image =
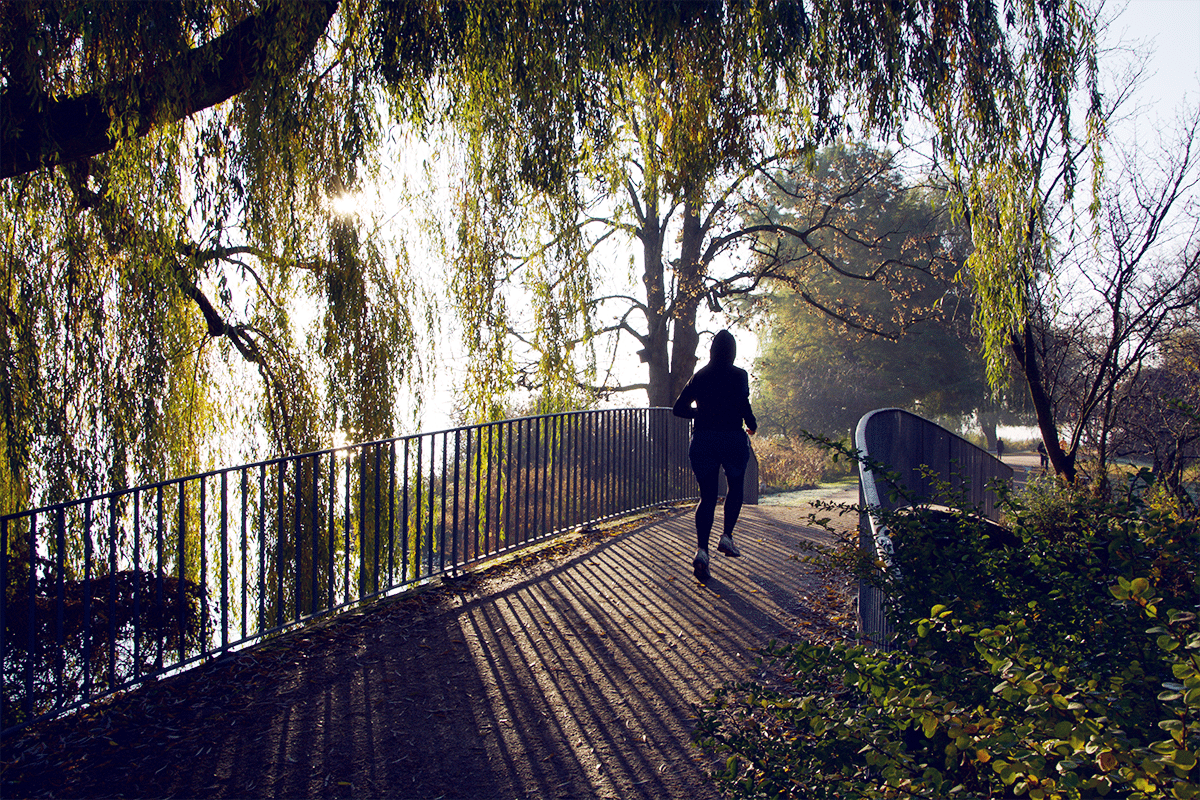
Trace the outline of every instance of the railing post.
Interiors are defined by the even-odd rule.
[[[389,478],[388,501],[388,573],[387,586],[389,590],[395,586],[394,556],[395,552],[395,515],[396,465],[396,447],[394,439],[389,445],[389,464],[388,468]]]
[[[55,649],[54,660],[55,660],[56,706],[61,706],[63,702],[63,694],[62,687],[64,666],[63,641],[65,602],[65,510],[60,508],[55,515],[55,558],[56,580]]]
[[[280,461],[275,464],[276,474],[276,519],[273,527],[275,536],[275,627],[283,627],[286,612],[285,589],[286,581],[284,561],[285,557],[284,546],[287,540],[286,519],[286,483],[287,461]]]
[[[312,455],[310,462],[311,485],[310,490],[310,515],[309,519],[310,531],[309,570],[309,591],[308,610],[310,614],[316,614],[320,608],[319,569],[321,549],[319,509],[320,503],[319,479],[320,473],[320,453]]]
[[[36,600],[37,570],[36,555],[37,551],[36,542],[37,513],[30,515],[28,552],[29,556],[28,595],[28,604],[27,608],[28,618],[27,628],[28,644],[26,655],[24,711],[26,721],[33,715],[34,679],[34,666],[39,644],[37,633]]]
[[[249,544],[248,511],[247,507],[249,495],[248,468],[239,469],[240,477],[240,500],[239,507],[241,540],[240,554],[241,586],[241,605],[240,638],[245,638],[248,634],[248,582],[249,569],[248,562]],[[161,489],[159,490],[160,507],[161,509]]]
[[[454,444],[454,471],[453,484],[454,488],[453,507],[451,517],[451,537],[452,541],[451,564],[452,573],[457,574],[460,560],[459,547],[459,540],[460,536],[458,515],[459,509],[461,446],[460,431],[455,429]]]
[[[227,471],[222,471],[220,477],[220,523],[219,534],[220,538],[221,576],[221,589],[220,593],[221,613],[221,648],[225,651],[229,646],[229,619],[228,584],[229,580],[228,549],[227,503],[228,499]],[[140,517],[135,513],[135,521]],[[135,495],[135,507],[138,502]],[[139,537],[135,533],[135,542]]]
[[[141,489],[133,489],[134,505],[133,528],[133,617],[134,623],[133,664],[132,677],[136,680],[141,676],[141,593],[142,577],[140,556],[141,532]],[[65,529],[62,538],[62,545],[65,549]],[[65,561],[60,567],[60,575],[65,569]],[[63,643],[59,641],[60,659]],[[65,596],[60,603],[65,601]]]
[[[266,627],[267,611],[266,598],[268,582],[266,575],[267,565],[266,557],[267,543],[266,500],[266,465],[262,464],[259,468],[258,483],[259,494],[258,509],[258,568],[257,572],[258,582],[258,606],[257,623],[260,630]]]
[[[407,582],[409,559],[410,518],[409,514],[410,492],[409,469],[410,439],[405,438],[404,443],[403,472],[404,476],[402,537],[401,548],[402,557],[401,576],[401,583]]]
[[[374,558],[371,567],[371,594],[379,594],[379,503],[380,499],[379,470],[381,466],[379,455],[379,445],[375,445],[371,448],[374,452],[374,482],[373,517],[371,533],[371,541],[374,548]]]
[[[107,641],[108,653],[108,686],[110,690],[116,688],[116,590],[117,556],[117,516],[118,496],[114,495],[109,497],[109,516],[108,539],[109,551],[107,579],[108,583],[108,637]]]

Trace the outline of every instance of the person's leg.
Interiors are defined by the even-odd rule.
[[[699,486],[700,500],[696,508],[695,521],[697,544],[697,551],[692,563],[694,576],[702,582],[708,581],[710,560],[708,546],[718,498],[719,471],[721,467],[719,458],[715,458],[707,432],[694,432],[689,451],[689,459]]]
[[[740,556],[740,552],[733,543],[732,534],[743,506],[745,473],[750,455],[749,443],[745,434],[740,431],[727,436],[726,450],[722,458],[722,465],[725,471],[728,489],[724,504],[723,521],[723,535],[718,548],[722,553],[731,556]]]
[[[744,483],[745,475],[743,470],[741,474],[730,475],[727,471],[726,475],[728,490],[724,503],[723,522],[723,531],[725,536],[731,536],[739,516],[744,500]]]
[[[707,551],[718,498],[719,470],[719,462],[693,464],[693,470],[699,484],[700,500],[696,508],[695,521],[697,544],[698,549]]]

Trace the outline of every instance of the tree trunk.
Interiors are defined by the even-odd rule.
[[[995,451],[997,439],[997,427],[998,415],[991,411],[980,411],[979,416],[980,426],[985,440],[985,444],[988,450]]]
[[[677,287],[672,318],[673,335],[671,346],[670,394],[676,398],[694,374],[698,359],[696,353],[699,342],[697,327],[697,310],[703,294],[704,265],[700,261],[700,254],[703,237],[698,206],[689,200],[684,213],[680,257],[675,270]]]
[[[1026,325],[1022,331],[1011,333],[1010,343],[1018,363],[1022,369],[1034,408],[1049,460],[1056,473],[1062,476],[1070,483],[1074,483],[1076,475],[1074,452],[1068,453],[1063,450],[1060,442],[1050,399],[1042,380],[1030,327]]]
[[[644,219],[638,234],[643,246],[643,282],[646,292],[647,328],[640,357],[648,365],[648,402],[651,407],[667,407],[672,405],[675,399],[670,393],[669,331],[662,242],[663,224],[659,219],[657,205],[647,201]]]

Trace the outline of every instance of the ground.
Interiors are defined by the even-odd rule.
[[[718,686],[756,674],[755,649],[772,639],[852,636],[852,584],[846,577],[821,571],[804,558],[833,537],[807,523],[809,506],[747,506],[736,535],[743,558],[714,557],[712,581],[702,586],[691,575],[692,534],[690,509],[665,509],[588,532],[448,584],[384,601],[182,673],[3,741],[3,797],[76,797],[705,798],[718,795],[709,775],[715,757],[690,742],[695,710]],[[857,520],[847,517],[834,523],[850,529]],[[833,499],[855,500],[844,491]]]

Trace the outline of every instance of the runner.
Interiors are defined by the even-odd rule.
[[[756,433],[757,423],[750,406],[747,372],[733,365],[736,352],[736,340],[726,329],[715,334],[711,347],[709,364],[697,371],[682,391],[673,408],[675,416],[693,419],[689,458],[700,489],[700,501],[696,510],[697,551],[692,563],[695,577],[703,583],[710,578],[709,540],[717,503],[720,469],[724,469],[728,486],[724,507],[723,533],[718,544],[718,551],[730,557],[741,556],[733,541],[732,534],[743,503],[745,470],[750,456],[750,442],[742,427],[743,419],[750,436]]]

